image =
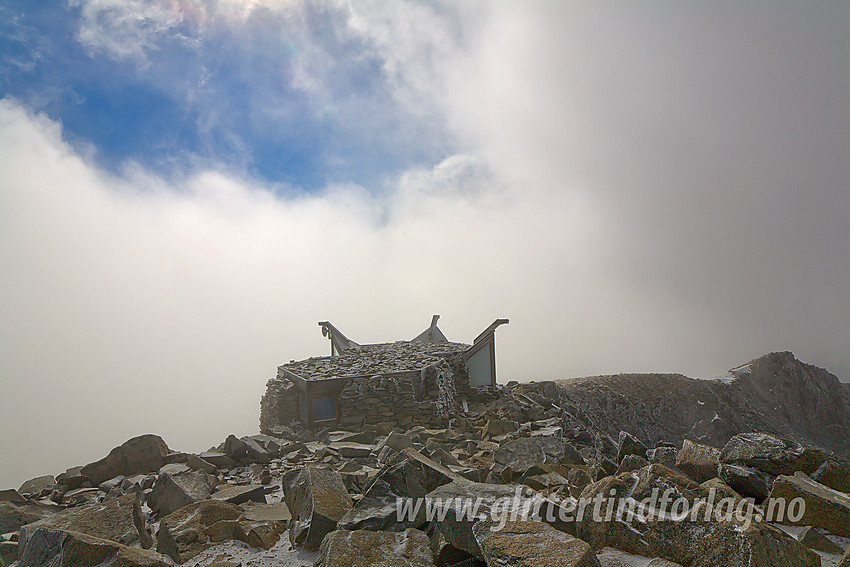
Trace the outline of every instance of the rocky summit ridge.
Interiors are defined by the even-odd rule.
[[[521,387],[520,390],[539,392],[549,401],[557,399],[571,421],[589,426],[593,430],[615,437],[619,431],[626,430],[650,442],[666,441],[680,443],[686,439],[721,447],[735,434],[750,431],[771,433],[850,457],[850,384],[841,383],[837,377],[826,370],[797,360],[791,352],[773,352],[732,369],[727,377],[710,380],[689,378],[679,374],[623,374],[573,379],[558,381],[556,389],[541,383]]]
[[[0,490],[0,567],[72,566],[157,567],[172,565],[224,567],[272,566],[493,567],[676,567],[850,567],[850,388],[824,369],[800,362],[789,352],[771,353],[735,368],[722,380],[698,380],[675,374],[626,374],[534,383],[513,383],[468,392],[440,427],[432,426],[433,416],[395,414],[387,422],[308,429],[296,421],[263,434],[228,438],[208,451],[196,454],[172,450],[161,437],[149,434],[130,439],[95,462],[29,480],[17,489]]]

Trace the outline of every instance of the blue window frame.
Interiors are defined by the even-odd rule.
[[[313,399],[313,421],[321,421],[336,420],[336,401],[335,397],[322,397]]]

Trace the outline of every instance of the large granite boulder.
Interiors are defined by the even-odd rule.
[[[228,457],[234,461],[242,463],[250,463],[254,462],[266,464],[270,462],[272,456],[256,441],[248,437],[238,438],[233,435],[229,435],[226,439],[224,445],[224,452]]]
[[[675,447],[661,446],[647,451],[647,458],[650,463],[662,464],[670,468],[676,468],[676,464],[679,450]]]
[[[433,516],[432,525],[437,527],[447,541],[453,546],[483,560],[483,554],[473,532],[473,526],[479,521],[489,521],[499,523],[509,519],[544,521],[565,532],[574,526],[569,524],[565,525],[561,520],[560,508],[558,503],[542,497],[528,487],[523,486],[473,482],[464,480],[451,482],[428,493],[425,504]]]
[[[120,475],[130,476],[140,473],[155,472],[165,464],[165,458],[169,453],[169,449],[165,442],[158,436],[149,434],[133,438],[112,450],[107,456],[100,460],[82,467],[80,471],[81,475],[88,478],[94,486]]]
[[[503,444],[493,454],[494,462],[502,467],[510,469],[514,474],[520,474],[536,466],[565,464],[584,464],[583,460],[575,448],[556,437],[523,437]]]
[[[162,518],[187,505],[207,499],[213,492],[218,482],[217,478],[201,471],[189,471],[174,475],[162,473],[158,475],[147,500],[149,507]]]
[[[833,458],[828,458],[824,464],[816,471],[810,475],[811,478],[830,488],[846,493],[850,493],[850,463],[844,462],[840,462]]]
[[[812,526],[823,528],[839,536],[850,537],[850,495],[833,490],[813,480],[803,473],[798,472],[791,476],[780,475],[774,483],[770,496],[771,503],[777,502],[782,499],[785,511],[783,523],[789,523]],[[793,501],[799,497],[804,503],[798,519],[789,517],[792,512],[797,515],[797,506],[793,506]]]
[[[824,552],[835,555],[842,555],[845,550],[829,538],[819,529],[811,526],[807,526],[798,534],[797,539],[804,545],[810,549]]]
[[[292,544],[314,551],[318,549],[325,535],[336,529],[338,521],[353,507],[353,502],[345,487],[341,476],[337,471],[309,466],[297,471],[293,471],[284,475],[283,486],[286,503],[293,516],[293,520],[290,527],[290,540]]]
[[[643,443],[631,434],[625,431],[619,432],[618,444],[617,463],[619,464],[626,455],[636,455],[645,458],[648,449],[644,443]]]
[[[825,454],[820,450],[806,447],[798,443],[772,435],[761,433],[742,433],[732,437],[721,451],[719,458],[721,463],[739,465],[757,469],[773,476],[784,475],[791,475],[798,471],[808,474],[814,473],[826,460]]]
[[[24,547],[30,534],[41,528],[78,532],[128,546],[138,546],[146,549],[151,547],[153,542],[140,507],[139,494],[128,494],[115,498],[109,499],[101,503],[91,503],[83,506],[67,509],[53,516],[22,527],[20,531],[20,544]]]
[[[108,565],[112,567],[168,567],[172,564],[159,554],[152,551],[124,546],[118,543],[84,534],[65,530],[41,528],[34,531],[22,549],[16,567],[98,567]]]
[[[38,496],[45,492],[49,493],[50,489],[56,484],[55,478],[51,475],[45,475],[25,481],[17,491],[21,494],[25,494],[34,496]]]
[[[738,493],[746,497],[751,497],[758,501],[761,501],[767,498],[769,494],[774,481],[775,477],[765,472],[753,467],[725,463],[720,465],[719,474],[719,478]]]
[[[693,442],[687,439],[683,441],[682,448],[678,453],[676,459],[675,466],[691,478],[699,483],[707,481],[718,476],[718,468],[719,464],[720,450],[714,447]]]
[[[434,567],[434,562],[428,537],[423,531],[408,529],[402,532],[360,531],[337,530],[330,533],[323,539],[320,549],[320,555],[314,567]]]
[[[51,516],[61,511],[62,507],[50,505],[44,505],[24,500],[23,502],[0,500],[0,534],[8,533],[17,531],[23,526]]]
[[[216,491],[210,495],[210,499],[225,501],[234,504],[241,504],[247,502],[254,502],[263,504],[267,503],[264,487],[261,485],[229,485],[225,486],[219,486]]]
[[[488,567],[599,567],[600,565],[590,545],[575,537],[559,531],[547,524],[535,521],[509,521],[500,527],[491,522],[481,521],[473,525],[473,533]]]

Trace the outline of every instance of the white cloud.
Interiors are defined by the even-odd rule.
[[[290,17],[299,15],[304,4],[299,0],[222,0],[213,2],[206,0],[69,0],[69,5],[80,8],[81,16],[77,38],[85,46],[94,52],[103,52],[117,59],[133,59],[140,63],[146,62],[148,53],[160,48],[162,42],[174,39],[190,43],[202,40],[211,29],[222,28],[239,28],[257,13],[262,17],[272,14],[277,17]]]

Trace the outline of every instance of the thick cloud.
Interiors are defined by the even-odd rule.
[[[409,116],[416,132],[447,136],[421,144],[454,149],[431,164],[387,173],[376,187],[340,182],[312,194],[250,177],[238,163],[204,163],[166,174],[128,162],[117,175],[95,166],[97,150],[68,145],[59,124],[8,98],[0,102],[0,314],[5,326],[0,345],[2,486],[94,459],[127,438],[148,431],[161,433],[174,448],[199,451],[233,433],[256,431],[259,396],[278,363],[327,351],[315,321],[330,319],[353,339],[368,342],[412,337],[438,312],[449,339],[470,340],[497,316],[512,319],[497,335],[500,379],[542,379],[624,371],[676,371],[711,377],[770,350],[791,349],[801,358],[850,378],[846,344],[850,314],[846,293],[849,270],[848,80],[842,58],[848,43],[840,24],[847,8],[762,5],[760,10],[666,4],[653,9],[592,3],[396,4],[392,11],[379,3],[323,4],[339,45],[359,46],[365,57],[380,61],[381,97],[390,93],[397,116]],[[203,43],[202,27],[230,25],[234,36],[251,33],[251,16],[273,4],[220,3],[228,18],[186,20],[186,7],[201,3],[82,2],[82,12],[106,6],[114,19],[83,19],[80,40],[144,67],[178,34]],[[339,53],[322,45],[318,35],[302,46],[322,64],[286,70],[302,91],[314,93],[328,117],[359,122],[352,130],[380,138],[389,124],[345,111],[340,102],[340,86],[329,87]],[[275,100],[259,96],[250,112],[260,118]],[[85,36],[92,21],[114,26],[102,35]]]

